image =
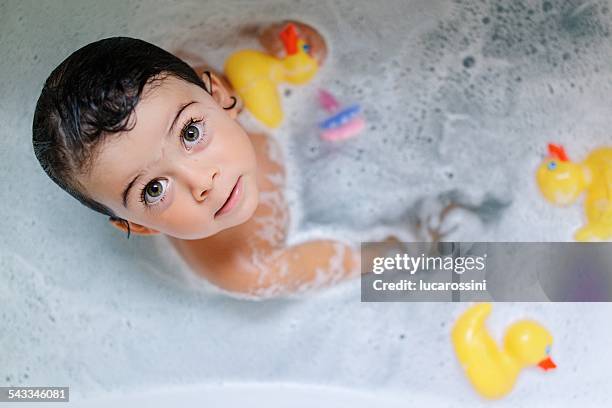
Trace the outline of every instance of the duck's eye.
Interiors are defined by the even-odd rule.
[[[552,347],[551,345],[547,345],[546,348],[546,355],[550,355]]]
[[[311,48],[312,47],[308,44],[303,44],[302,49],[303,47],[303,51],[309,54],[310,54]]]
[[[547,166],[549,170],[555,170],[557,167],[557,162],[555,161],[550,161]]]
[[[147,204],[154,204],[158,202],[163,198],[167,185],[167,180],[162,179],[158,179],[150,182],[146,185],[143,194],[143,201]]]

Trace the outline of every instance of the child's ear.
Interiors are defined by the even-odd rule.
[[[152,235],[159,234],[159,231],[129,221],[111,217],[109,221],[113,226],[122,231],[126,233],[133,233],[139,235]],[[128,223],[129,225],[129,231],[128,228]]]
[[[230,116],[235,119],[240,111],[240,107],[238,101],[237,96],[233,91],[228,81],[209,71],[205,71],[202,75],[202,79],[208,88],[213,98],[221,107],[225,109]]]

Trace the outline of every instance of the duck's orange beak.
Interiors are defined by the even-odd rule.
[[[550,157],[555,158],[561,161],[569,161],[568,155],[565,151],[563,146],[551,143],[549,143],[548,146],[548,152]]]
[[[556,365],[550,357],[547,358],[539,362],[538,365],[541,368],[546,371],[551,369],[555,369],[557,367]]]
[[[280,37],[284,45],[287,55],[292,55],[297,53],[297,46],[298,36],[296,28],[292,23],[288,23],[284,29],[280,32]]]

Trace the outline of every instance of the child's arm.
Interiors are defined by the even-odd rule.
[[[359,276],[361,267],[361,259],[370,266],[374,257],[383,256],[391,250],[401,248],[400,242],[394,237],[390,237],[380,245],[365,248],[362,258],[358,251],[347,245],[338,241],[328,240],[311,241],[274,251],[258,259],[228,262],[217,266],[217,274],[207,276],[210,281],[225,290],[263,298],[285,295],[309,289],[331,285],[346,278]],[[368,270],[367,266],[364,271]]]
[[[232,262],[225,262],[214,274],[210,274],[206,277],[214,284],[225,290],[262,298],[280,296],[317,287],[327,286],[348,277],[354,277],[359,275],[359,253],[347,245],[337,241],[327,240],[311,241],[263,254],[255,255],[253,259],[237,259]]]

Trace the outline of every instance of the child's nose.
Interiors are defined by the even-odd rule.
[[[193,172],[190,174],[190,178],[191,190],[194,197],[198,202],[204,201],[210,193],[214,187],[214,184],[220,172],[218,168],[214,167],[209,167],[203,170]]]

